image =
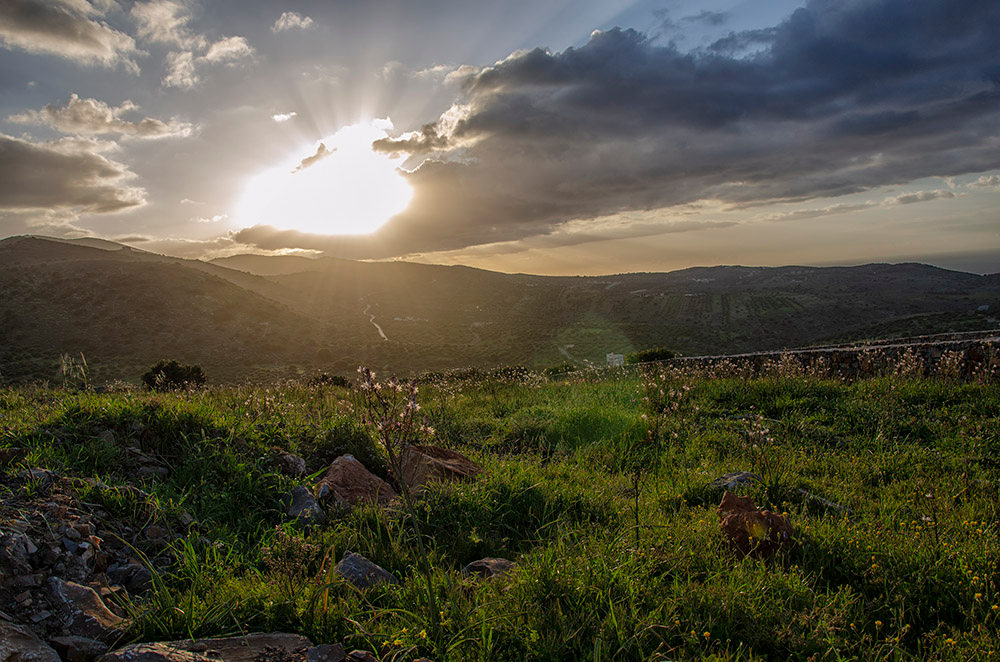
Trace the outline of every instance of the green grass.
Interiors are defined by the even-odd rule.
[[[359,422],[358,400],[342,388],[297,386],[219,388],[187,393],[79,393],[31,388],[0,390],[0,446],[28,447],[27,464],[102,483],[79,487],[79,497],[126,521],[172,523],[185,510],[198,522],[190,535],[174,544],[176,563],[156,578],[154,591],[132,603],[135,641],[278,629],[410,660],[421,655],[454,660],[839,659],[990,659],[1000,647],[1000,386],[927,380],[876,379],[847,383],[798,378],[692,380],[682,408],[664,418],[658,454],[648,453],[645,390],[636,378],[615,378],[523,384],[492,381],[422,385],[420,402],[439,443],[465,452],[488,470],[475,483],[431,485],[418,503],[417,514],[429,551],[442,624],[442,648],[435,650],[412,528],[400,510],[365,507],[331,514],[328,524],[305,533],[283,522],[280,501],[296,481],[273,473],[267,460],[276,447],[301,454],[316,472],[341,453],[351,453],[387,478],[385,461]],[[797,531],[795,544],[772,560],[734,557],[719,533],[711,480],[732,470],[762,471],[762,457],[773,467],[773,489],[752,488],[756,503],[787,514]],[[330,568],[346,549],[362,553],[400,577],[404,585],[360,593],[331,575]],[[460,576],[464,564],[489,555],[514,559],[518,566],[508,580],[473,585]],[[160,459],[173,469],[167,478],[137,479],[128,447]],[[747,421],[760,415],[774,441],[754,450],[747,435]],[[636,457],[645,457],[639,496],[639,535],[634,531],[633,469]],[[844,505],[851,515],[825,508],[799,489]],[[138,503],[127,487],[132,483],[147,495]]]

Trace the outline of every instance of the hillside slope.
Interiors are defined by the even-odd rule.
[[[0,371],[6,380],[50,377],[59,354],[82,352],[107,375],[135,379],[146,364],[165,357],[202,363],[213,377],[230,379],[261,374],[297,374],[317,369],[346,373],[361,363],[400,372],[511,364],[542,368],[568,361],[602,363],[607,352],[624,353],[653,346],[667,346],[686,354],[714,354],[794,347],[835,340],[993,327],[1000,302],[1000,280],[916,264],[880,264],[831,268],[794,267],[760,268],[729,266],[695,268],[667,273],[639,273],[597,277],[551,277],[491,272],[467,267],[390,262],[374,263],[286,256],[243,256],[210,262],[174,258],[101,243],[98,247],[34,237],[15,237],[0,241],[1,324]]]

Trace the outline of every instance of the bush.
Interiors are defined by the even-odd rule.
[[[200,365],[188,365],[180,364],[175,360],[161,360],[142,375],[141,380],[149,390],[175,390],[204,385],[207,381]]]
[[[635,364],[674,359],[676,355],[673,351],[663,348],[652,348],[629,354],[625,357],[626,364]]]
[[[348,379],[340,375],[332,374],[321,372],[309,378],[307,384],[312,387],[325,386],[336,386],[348,389],[352,387],[352,382]]]

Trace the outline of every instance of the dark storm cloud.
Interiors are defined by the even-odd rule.
[[[7,48],[18,48],[34,53],[47,53],[89,64],[99,63],[109,67],[122,64],[138,74],[138,67],[132,57],[141,53],[131,37],[112,28],[100,19],[101,12],[86,0],[3,0],[0,4],[0,39]]]
[[[733,34],[703,50],[687,52],[659,44],[634,30],[597,31],[586,45],[555,54],[541,49],[520,52],[464,80],[462,100],[419,132],[375,143],[378,150],[432,155],[408,177],[416,192],[412,205],[371,238],[332,242],[356,250],[366,245],[372,256],[462,247],[550,233],[563,222],[625,211],[662,208],[703,200],[720,200],[737,208],[853,193],[927,177],[986,171],[999,167],[1000,88],[996,74],[1000,69],[1000,4],[993,0],[969,0],[958,4],[944,0],[813,1],[772,29]],[[270,248],[304,246],[304,239],[261,230]]]
[[[50,142],[37,143],[0,134],[0,210],[14,211],[67,209],[82,212],[104,213],[120,211],[145,204],[144,190],[124,184],[134,176],[126,167],[103,156],[101,152],[110,148],[109,144],[96,141],[68,139]]]
[[[683,21],[698,23],[702,23],[713,26],[717,26],[725,24],[729,18],[728,12],[717,12],[704,10],[695,15],[687,16],[681,19]]]

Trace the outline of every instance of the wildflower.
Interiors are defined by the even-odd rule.
[[[881,620],[876,620],[875,622],[875,626],[878,628],[882,627],[883,624]]]
[[[425,629],[422,629],[419,634],[418,636],[423,639],[427,639],[427,633]]]
[[[708,639],[710,636],[710,632],[708,631],[704,631],[703,634],[704,638]]]

